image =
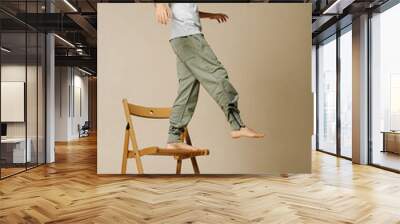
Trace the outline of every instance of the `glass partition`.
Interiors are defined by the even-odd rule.
[[[336,36],[334,36],[319,45],[317,54],[318,54],[318,99],[318,118],[317,143],[318,141],[317,149],[331,153],[336,153],[336,91],[336,76],[337,78],[336,69]]]
[[[3,178],[25,170],[27,162],[30,163],[32,153],[29,149],[29,144],[27,151],[26,136],[26,112],[25,108],[26,90],[26,76],[27,72],[26,61],[27,56],[26,39],[26,32],[18,33],[1,33],[1,78],[0,76],[1,83],[0,90],[1,88],[1,126],[2,132],[0,148],[1,152],[1,174]]]
[[[321,151],[336,155],[344,158],[351,159],[352,155],[352,26],[350,25],[335,33],[336,34],[323,41],[318,45],[316,65],[317,69],[317,104],[316,108],[317,112],[317,149]]]
[[[37,126],[38,119],[37,108],[38,103],[37,100],[38,95],[37,94],[38,90],[37,86],[38,82],[38,50],[37,46],[38,38],[38,34],[34,32],[27,32],[27,68],[26,81],[27,95],[26,99],[27,127],[27,150],[30,151],[31,159],[27,164],[28,169],[29,168],[37,165],[38,155],[37,148],[38,150],[37,131],[38,133]]]
[[[1,104],[0,109],[1,127],[0,162],[0,178],[4,178],[37,166],[46,162],[45,161],[45,62],[46,58],[45,47],[46,42],[45,35],[31,26],[15,18],[12,13],[5,13],[1,10],[0,15],[0,43],[1,51],[0,58]],[[20,17],[24,12],[34,13],[38,13],[43,11],[44,1],[1,1],[0,7],[13,8]]]
[[[46,105],[45,101],[46,97],[46,83],[45,85],[46,78],[45,74],[46,58],[46,41],[45,34],[41,33],[38,33],[38,53],[37,76],[37,104],[38,102],[37,109],[37,150],[38,156],[37,161],[39,165],[45,163],[46,159],[46,145],[45,141],[46,141],[45,137],[46,131],[45,132],[46,116]]]

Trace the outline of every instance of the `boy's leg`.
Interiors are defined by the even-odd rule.
[[[173,105],[170,118],[170,123],[168,139],[168,143],[177,143],[182,142],[181,135],[187,125],[191,119],[195,109],[197,103],[199,91],[199,82],[184,65],[177,57],[177,71],[179,83],[178,93]]]
[[[238,107],[238,101],[239,97],[237,92],[229,81],[227,72],[220,62],[218,60],[214,53],[202,35],[198,34],[199,35],[193,35],[183,38],[180,42],[173,40],[171,42],[175,52],[185,66],[201,84],[209,94],[218,104],[224,112],[230,125],[233,130],[238,130],[245,126],[241,119]]]

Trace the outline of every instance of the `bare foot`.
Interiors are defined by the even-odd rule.
[[[257,132],[247,127],[244,127],[239,130],[232,131],[231,134],[230,132],[232,138],[236,139],[237,138],[245,137],[254,138],[263,138],[265,134]]]
[[[177,149],[192,150],[198,150],[198,149],[194,147],[184,143],[169,143],[166,145],[166,149]]]

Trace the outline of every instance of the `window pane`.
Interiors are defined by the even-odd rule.
[[[399,61],[400,43],[400,30],[397,28],[400,23],[400,5],[397,5],[392,8],[380,14],[374,15],[372,19],[372,75],[371,79],[372,88],[372,100],[371,98],[372,108],[371,114],[372,122],[371,129],[372,135],[372,163],[398,170],[400,170],[400,112],[400,65]]]
[[[336,42],[334,37],[333,40],[319,46],[318,51],[318,148],[327,152],[336,153]]]
[[[352,156],[352,35],[351,30],[341,35],[340,40],[340,109],[341,131],[341,155],[351,158]]]

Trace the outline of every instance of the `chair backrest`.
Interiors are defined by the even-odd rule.
[[[130,116],[136,116],[145,118],[156,119],[168,119],[172,110],[169,108],[159,108],[145,107],[132,104],[131,104],[126,100],[128,99],[123,99],[123,106],[126,120],[127,124],[126,129],[129,133],[129,137],[131,140],[132,147],[133,151],[137,152],[138,151],[138,147],[135,133],[133,125],[133,121]]]
[[[142,118],[159,119],[168,119],[170,116],[171,112],[171,108],[162,108],[146,107],[133,104],[129,103],[126,99],[123,99],[123,101],[124,107],[128,108],[129,114],[133,116],[144,117]]]

